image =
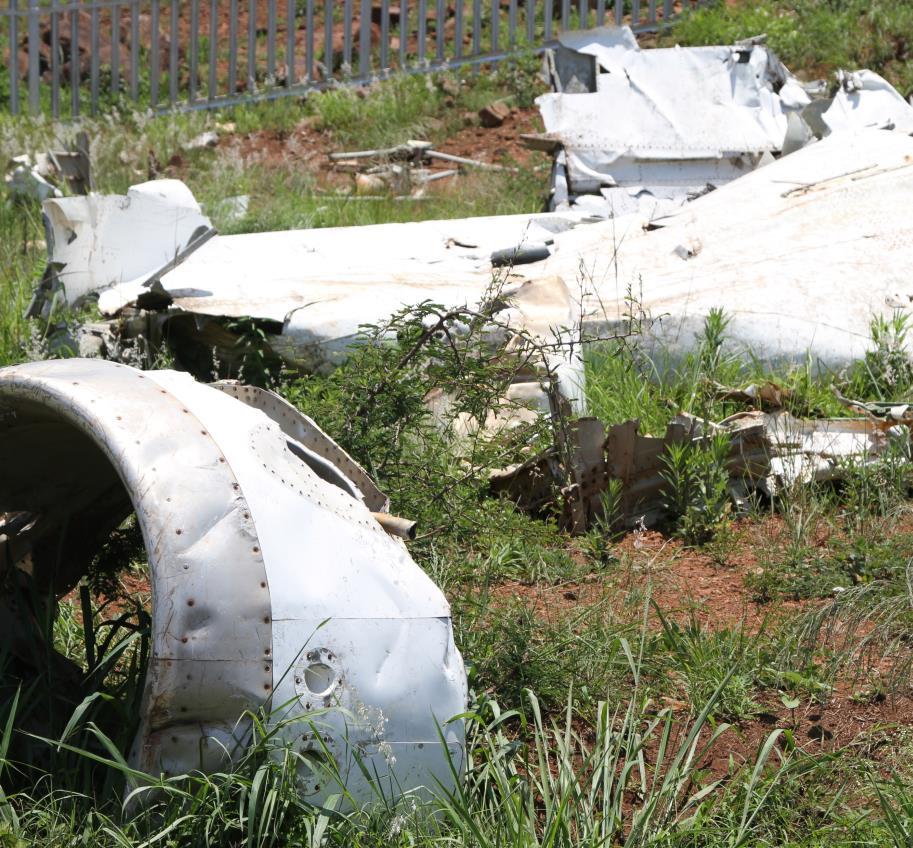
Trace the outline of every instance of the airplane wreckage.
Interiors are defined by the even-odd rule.
[[[688,350],[712,307],[728,315],[727,344],[768,362],[814,360],[838,367],[866,353],[871,318],[911,307],[913,254],[913,110],[885,81],[868,71],[840,75],[833,95],[798,82],[758,40],[728,47],[642,50],[624,29],[570,34],[546,59],[554,92],[539,99],[547,132],[526,140],[553,155],[551,211],[530,215],[219,236],[185,184],[169,179],[134,185],[126,194],[49,197],[44,203],[49,261],[28,313],[47,320],[58,306],[96,300],[103,320],[83,326],[76,343],[85,359],[36,363],[0,370],[1,560],[58,594],[72,588],[104,536],[135,511],[146,544],[153,587],[153,655],[131,764],[153,773],[217,767],[244,711],[268,701],[303,721],[316,707],[327,708],[325,743],[353,798],[370,794],[359,757],[398,794],[420,786],[451,785],[462,758],[462,723],[467,688],[444,597],[403,548],[409,523],[388,516],[386,500],[365,473],[310,420],[269,392],[228,382],[205,385],[182,373],[136,370],[117,361],[135,340],[169,345],[180,366],[205,377],[214,358],[230,362],[237,342],[231,322],[254,322],[270,352],[301,371],[324,371],[342,363],[363,327],[420,302],[476,307],[498,279],[497,317],[501,325],[544,342],[543,362],[570,410],[585,415],[581,342],[618,333],[630,321],[631,297],[636,298],[646,345],[678,356]],[[728,435],[732,498],[840,475],[842,462],[873,460],[913,417],[907,407],[856,408],[864,417],[801,422],[770,401],[777,387],[751,387],[767,406],[717,423],[677,415],[662,438],[638,432],[637,421],[611,425],[580,416],[555,449],[492,475],[491,488],[535,512],[560,493],[567,527],[581,531],[595,518],[610,480],[621,481],[623,522],[661,519],[661,457],[668,442]],[[548,411],[540,379],[527,375],[517,395]],[[308,776],[302,792],[319,799],[331,788]],[[63,572],[54,566],[63,545],[71,554]]]
[[[82,579],[106,538],[134,512],[145,544],[152,592],[151,650],[136,737],[128,756],[132,768],[152,776],[223,770],[247,740],[250,728],[243,718],[267,704],[271,723],[299,755],[299,791],[316,804],[344,789],[356,803],[451,785],[462,767],[464,724],[468,681],[454,641],[448,602],[402,543],[410,524],[387,513],[387,500],[364,471],[309,419],[272,392],[233,383],[206,385],[175,371],[145,371],[95,358],[34,362],[0,370],[0,586],[0,629],[6,651],[27,661],[45,635],[30,615],[30,598],[65,595]],[[66,661],[48,645],[46,655]]]

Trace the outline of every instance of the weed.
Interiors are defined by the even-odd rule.
[[[663,459],[665,470],[663,474],[667,489],[668,499],[665,507],[674,520],[677,532],[690,544],[701,544],[711,540],[726,523],[731,509],[728,487],[729,480],[728,461],[731,449],[728,433],[715,433],[707,438],[668,444]]]

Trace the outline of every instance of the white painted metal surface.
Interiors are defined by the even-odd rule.
[[[131,764],[151,774],[223,767],[225,747],[244,737],[243,712],[267,705],[288,742],[305,755],[300,770],[302,794],[316,803],[340,791],[331,774],[337,773],[356,804],[453,783],[450,761],[458,771],[462,765],[463,725],[456,717],[465,710],[467,694],[463,663],[454,644],[448,604],[439,589],[411,559],[403,543],[385,533],[370,512],[371,487],[358,488],[360,470],[322,434],[317,434],[269,394],[233,388],[214,389],[175,371],[143,372],[105,361],[64,360],[0,369],[0,511],[35,511],[39,527],[11,544],[22,562],[28,557],[35,580],[50,580],[56,591],[66,591],[78,578],[106,532],[134,509],[147,547],[153,598],[153,652],[145,685],[140,730],[130,755]],[[68,566],[62,572],[49,562],[49,551],[66,551]]]
[[[588,199],[583,206],[609,216],[642,210],[651,202],[655,211],[664,212],[711,185],[720,186],[757,167],[764,155],[781,151],[787,132],[787,112],[810,102],[806,94],[773,53],[761,44],[680,48],[640,49],[631,31],[625,27],[567,33],[558,38],[562,46],[554,55],[556,87],[568,76],[561,63],[577,68],[581,56],[593,57],[595,66],[585,82],[572,78],[572,87],[540,96],[537,100],[545,127],[544,137],[562,144],[565,187],[560,190],[555,208],[568,208],[575,195],[602,194],[605,200]]]
[[[211,225],[188,188],[180,180],[156,180],[132,186],[125,196],[93,194],[48,200],[43,204],[50,262],[49,271],[45,278],[35,310],[47,312],[55,292],[64,303],[76,304],[88,295],[117,284],[145,281],[177,259],[196,241],[211,231]]]
[[[896,309],[909,311],[913,298],[909,269],[913,264],[913,139],[899,132],[866,130],[836,133],[690,203],[679,212],[646,228],[643,217],[629,216],[571,231],[557,239],[553,255],[543,262],[517,269],[527,275],[558,275],[571,283],[579,275],[590,279],[594,293],[583,308],[592,328],[623,326],[631,309],[629,291],[652,319],[653,334],[675,354],[691,350],[708,310],[719,306],[732,320],[726,332],[733,346],[763,360],[803,361],[809,354],[815,364],[840,365],[860,357],[870,346],[870,323],[873,315],[889,315]]]

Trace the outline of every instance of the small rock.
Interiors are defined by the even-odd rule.
[[[510,110],[507,104],[502,101],[497,101],[482,108],[479,112],[479,116],[482,126],[488,128],[493,128],[500,127],[510,114]]]

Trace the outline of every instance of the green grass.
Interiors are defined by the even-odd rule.
[[[913,30],[913,5],[903,0],[742,0],[733,4],[720,2],[689,12],[673,25],[664,42],[686,45],[725,44],[760,34],[766,34],[770,45],[787,67],[808,80],[831,73],[840,68],[851,70],[869,68],[884,76],[905,96],[913,90],[913,46],[910,41]]]

